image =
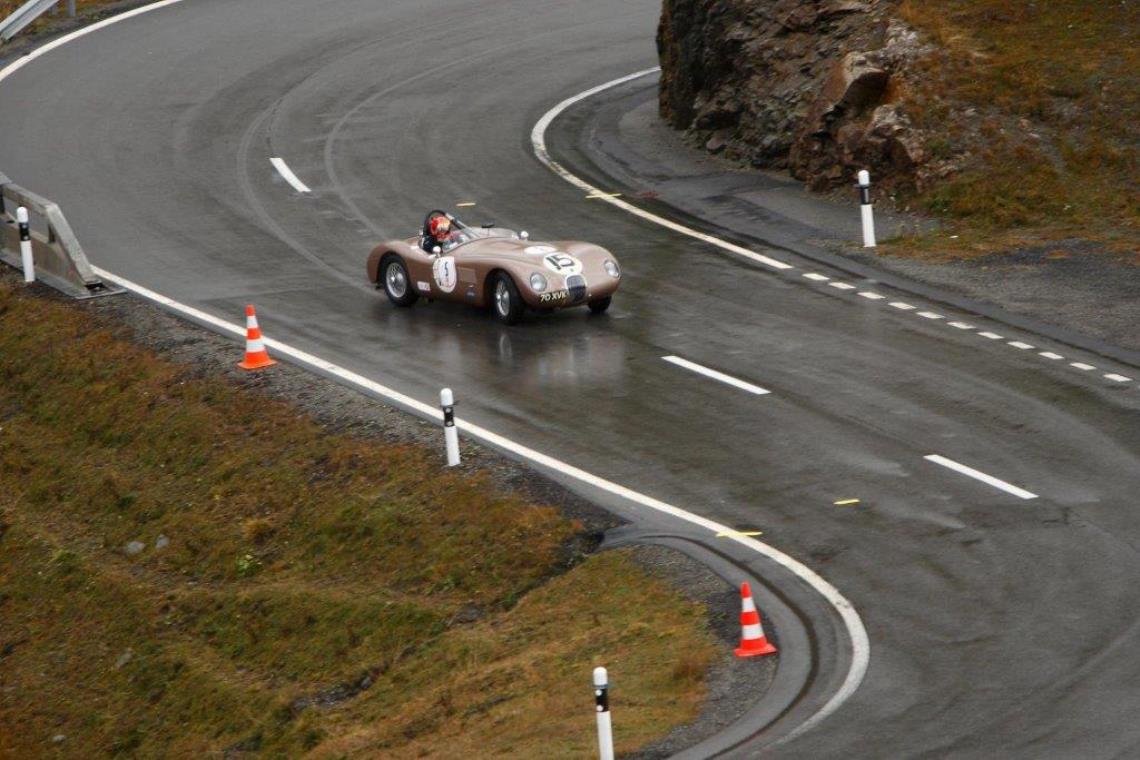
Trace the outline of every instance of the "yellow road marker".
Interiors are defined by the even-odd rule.
[[[593,193],[586,196],[586,199],[597,199],[614,198],[621,197],[621,193]]]
[[[459,202],[455,204],[457,208],[461,208],[472,207],[476,206],[476,202]]]
[[[736,537],[734,536],[752,537],[764,535],[762,531],[724,531],[716,533],[716,537]]]
[[[843,506],[859,504],[861,500],[857,499],[848,499],[844,500],[835,501],[834,504],[838,506]]]

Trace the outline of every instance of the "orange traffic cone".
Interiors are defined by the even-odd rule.
[[[752,597],[749,584],[745,582],[741,585],[742,608],[741,618],[742,636],[740,647],[735,650],[735,654],[739,657],[746,657],[771,654],[777,652],[777,648],[769,642],[762,628],[760,616]]]
[[[267,367],[278,363],[270,358],[265,347],[253,305],[247,305],[246,310],[246,321],[247,335],[245,359],[237,365],[245,370],[252,370]]]

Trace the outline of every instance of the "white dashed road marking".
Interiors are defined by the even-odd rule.
[[[934,321],[948,319],[944,315],[931,311],[915,311],[920,308],[906,302],[894,301],[888,303],[891,307],[906,312],[915,312],[916,316]],[[820,283],[827,283],[829,287],[844,291],[857,290],[856,286],[842,281],[832,280],[827,276],[814,272],[802,273],[802,277]],[[976,325],[963,321],[946,321],[947,325],[961,331],[972,331],[978,329]],[[888,299],[885,295],[872,291],[859,291],[857,295],[865,299],[875,302]],[[1034,345],[1018,340],[1007,340],[1006,344],[1013,348],[1023,351],[1035,349]],[[1118,383],[1132,383],[1132,378],[1119,374],[1104,374],[1105,378]],[[1049,351],[1039,351],[1038,355],[1045,359],[1056,361],[1064,359],[1062,355]],[[981,331],[976,334],[990,340],[1006,340],[1004,336],[990,331]],[[1083,371],[1097,369],[1092,365],[1072,361],[1071,366]]]
[[[926,455],[924,459],[955,471],[980,481],[1025,500],[1035,499],[1038,495],[1018,487],[974,469],[939,455]]]
[[[282,158],[274,157],[270,161],[279,174],[299,193],[310,193],[311,189],[299,179],[285,162]]]
[[[771,393],[766,389],[676,356],[662,356],[663,360],[696,373],[757,395],[766,395]]]

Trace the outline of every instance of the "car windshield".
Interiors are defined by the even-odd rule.
[[[461,222],[456,220],[451,236],[443,246],[444,250],[449,250],[468,242],[478,239],[498,238],[519,239],[519,234],[507,228],[495,227],[482,227],[476,228],[470,227]]]

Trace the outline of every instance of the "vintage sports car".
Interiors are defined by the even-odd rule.
[[[621,270],[615,257],[600,246],[574,241],[538,243],[529,240],[527,233],[486,225],[473,229],[446,212],[434,209],[426,217],[420,235],[409,239],[388,241],[374,248],[367,260],[367,277],[398,306],[412,306],[420,297],[491,307],[499,319],[508,325],[518,322],[527,307],[539,311],[585,305],[594,313],[605,312],[621,280]],[[441,246],[431,234],[434,219],[442,215],[451,222],[451,233]]]

